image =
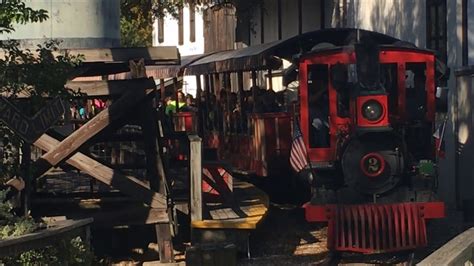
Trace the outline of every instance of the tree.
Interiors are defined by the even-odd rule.
[[[127,47],[152,46],[152,28],[153,22],[152,5],[151,0],[121,0],[121,17],[120,21],[121,33],[121,45]]]

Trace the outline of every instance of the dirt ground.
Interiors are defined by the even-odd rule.
[[[328,253],[326,246],[326,240],[327,226],[310,224],[304,220],[304,210],[295,205],[284,205],[272,204],[269,211],[268,215],[257,231],[251,236],[250,243],[250,250],[251,258],[241,258],[238,265],[317,265],[325,259]]]

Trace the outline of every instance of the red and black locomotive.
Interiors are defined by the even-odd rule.
[[[376,252],[410,249],[426,245],[427,241],[425,219],[444,217],[444,205],[436,197],[433,191],[437,175],[422,171],[435,160],[435,140],[433,136],[436,108],[435,90],[437,81],[436,66],[437,62],[433,52],[419,49],[405,43],[390,45],[379,45],[370,39],[363,39],[353,45],[336,47],[332,46],[310,52],[302,56],[299,61],[300,101],[300,122],[310,161],[310,170],[306,171],[314,187],[311,202],[305,205],[307,221],[328,221],[328,248],[343,251]]]

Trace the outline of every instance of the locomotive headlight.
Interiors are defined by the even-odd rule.
[[[363,117],[369,121],[374,122],[376,122],[382,118],[383,112],[383,107],[378,101],[374,100],[369,100],[362,105],[362,110],[361,110]]]

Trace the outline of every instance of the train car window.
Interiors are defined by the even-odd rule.
[[[348,118],[350,115],[349,109],[350,107],[350,87],[348,83],[349,78],[348,75],[348,69],[347,65],[337,63],[331,67],[331,82],[332,86],[337,92],[337,117]]]
[[[399,89],[398,86],[397,63],[392,63],[390,64],[381,64],[381,79],[382,85],[385,89],[388,95],[389,113],[397,115],[398,113],[398,93]]]
[[[406,112],[408,120],[424,120],[426,112],[426,74],[426,63],[407,63],[406,66],[405,80],[406,94]]]
[[[329,70],[329,66],[325,64],[308,65],[308,84],[309,128],[309,142],[311,148],[327,148],[330,146],[329,123],[329,95],[328,90]]]

